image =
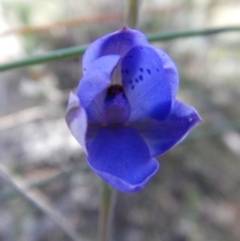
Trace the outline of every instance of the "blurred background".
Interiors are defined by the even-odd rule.
[[[114,241],[236,241],[240,239],[240,33],[225,33],[223,34],[153,43],[168,52],[177,65],[180,73],[180,87],[178,98],[195,107],[203,118],[203,123],[199,126],[178,146],[163,156],[158,158],[161,163],[161,169],[142,192],[131,194],[119,193],[114,220]],[[69,92],[75,89],[82,74],[79,57],[34,66],[21,68],[0,73],[0,241],[37,241],[96,240],[97,226],[99,195],[99,179],[86,165],[84,153],[67,128],[64,118],[66,105]],[[88,43],[105,34],[121,28],[123,23],[124,1],[96,0],[0,0],[0,64],[62,48]],[[240,1],[208,0],[143,0],[140,16],[139,29],[146,33],[240,25]]]

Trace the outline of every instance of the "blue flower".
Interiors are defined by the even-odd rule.
[[[165,52],[150,45],[145,36],[141,32],[124,27],[123,29],[100,38],[90,45],[83,56],[83,76],[78,86],[76,95],[71,93],[69,99],[66,116],[67,123],[73,135],[87,153],[87,161],[92,170],[110,185],[123,192],[134,192],[142,189],[159,168],[159,164],[155,157],[161,155],[181,142],[186,136],[202,119],[194,108],[176,99],[179,81],[177,69],[173,61]]]

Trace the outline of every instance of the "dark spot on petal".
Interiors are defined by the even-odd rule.
[[[132,91],[134,89],[134,85],[132,85],[131,87]]]
[[[139,69],[142,73],[143,72],[143,68],[140,67]]]
[[[129,80],[129,84],[132,84],[134,82],[131,80]]]
[[[129,70],[127,69],[125,69],[125,73],[128,74],[129,72]]]
[[[132,55],[128,55],[128,58],[132,58]]]
[[[158,71],[156,72],[159,72],[159,68],[155,69]]]
[[[138,78],[135,78],[135,82],[138,83],[139,79],[138,81]]]
[[[143,47],[140,47],[141,50],[143,50]]]
[[[147,69],[148,74],[151,75],[151,73],[150,69]]]
[[[139,75],[139,79],[142,80],[143,80],[143,76],[141,75]]]

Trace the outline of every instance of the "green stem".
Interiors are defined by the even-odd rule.
[[[212,35],[217,34],[229,32],[239,32],[240,30],[240,26],[230,26],[228,27],[217,28],[205,29],[193,30],[181,31],[177,31],[162,33],[157,33],[148,35],[148,40],[151,42],[155,42],[160,40],[163,41],[181,38],[195,37],[200,36]]]
[[[113,210],[116,198],[115,194],[117,193],[112,189],[104,182],[102,182],[102,193],[100,209],[99,220],[99,226],[98,241],[109,241],[111,237],[111,227],[113,215]]]
[[[87,45],[83,45],[81,46],[67,48],[50,52],[49,53],[38,56],[34,56],[23,59],[18,61],[12,62],[6,64],[0,65],[0,72],[16,68],[43,63],[51,61],[58,60],[66,58],[77,57],[83,54],[87,47]],[[239,32],[240,30],[240,26],[236,26],[234,27],[230,27],[218,28],[198,30],[180,31],[176,32],[158,33],[148,35],[148,39],[150,42],[154,42],[170,40],[174,39],[191,37],[198,36],[203,36],[223,33],[228,32]]]
[[[87,45],[80,45],[82,46],[73,47],[57,50],[40,55],[28,57],[24,59],[18,61],[12,62],[6,64],[0,65],[0,72],[20,67],[38,64],[49,62],[54,60],[58,60],[66,58],[77,57],[78,57],[84,53],[87,47]]]
[[[139,9],[140,1],[138,0],[125,0],[127,1],[127,5],[126,20],[125,20],[127,24],[127,26],[131,27],[132,28],[136,28],[137,26],[138,21]]]

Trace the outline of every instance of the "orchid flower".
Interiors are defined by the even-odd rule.
[[[179,82],[178,72],[174,63],[168,55],[163,51],[150,45],[144,34],[138,31],[125,27],[119,31],[109,34],[98,39],[89,46],[83,57],[83,76],[79,83],[76,94],[70,93],[66,116],[66,121],[73,135],[87,154],[87,161],[92,170],[110,185],[123,192],[135,192],[142,189],[159,168],[159,164],[155,157],[161,155],[181,142],[186,136],[201,120],[197,111],[192,107],[176,99]]]

